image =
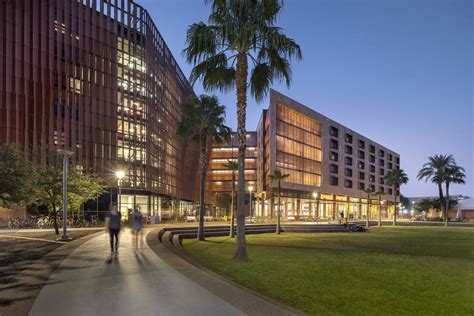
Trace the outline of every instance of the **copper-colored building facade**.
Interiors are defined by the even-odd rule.
[[[337,220],[341,214],[353,220],[365,219],[368,213],[371,218],[377,218],[380,205],[383,218],[393,217],[393,208],[390,204],[399,193],[399,189],[385,185],[384,175],[391,170],[400,168],[400,156],[395,152],[373,141],[276,91],[271,89],[269,107],[263,111],[255,133],[250,136],[252,152],[246,159],[252,159],[251,163],[246,162],[246,197],[249,186],[253,186],[253,214],[259,217],[274,217],[278,209],[278,196],[277,183],[270,180],[270,175],[277,169],[290,176],[281,182],[281,208],[283,217],[287,219],[308,220],[316,218],[320,220]],[[209,178],[209,193],[217,196],[230,192],[231,174],[221,170],[226,158],[237,157],[237,145],[232,151],[225,146],[214,147]],[[384,194],[371,197],[371,208],[367,210],[367,195],[363,190],[369,187]],[[214,200],[214,205],[222,205],[221,201]]]
[[[176,198],[192,202],[196,197],[197,162],[194,148],[175,136],[175,129],[180,117],[180,103],[194,92],[181,71],[146,10],[130,0],[18,0],[14,1],[0,0],[0,143],[14,143],[29,158],[47,163],[47,153],[62,148],[74,151],[73,162],[78,168],[99,173],[106,179],[111,187],[117,187],[116,170],[123,170],[126,175],[122,182],[124,193],[122,204],[126,209],[135,205],[148,214],[160,214],[189,207],[189,203],[181,201],[176,204]]]
[[[226,164],[230,161],[237,162],[238,152],[238,139],[236,133],[232,133],[230,142],[214,146],[211,154],[207,177],[207,186],[206,190],[207,196],[207,201],[211,202],[216,208],[216,215],[221,210],[222,215],[230,209],[232,189],[232,171],[227,168]],[[256,192],[257,178],[257,132],[247,132],[246,139],[245,172],[245,181],[246,201],[245,208],[248,215],[250,211],[250,194]],[[237,190],[237,171],[235,177],[235,190]]]
[[[336,220],[342,212],[345,217],[352,219],[365,219],[367,215],[367,195],[363,190],[370,187],[375,191],[383,192],[380,197],[372,196],[369,217],[377,218],[379,204],[381,204],[383,217],[387,218],[393,215],[393,207],[388,206],[389,202],[394,200],[395,195],[399,196],[399,189],[387,186],[384,180],[384,175],[391,170],[400,168],[400,158],[399,154],[369,139],[284,95],[272,90],[270,94],[270,104],[268,110],[264,110],[257,129],[258,137],[257,194],[264,197],[256,207],[258,216],[272,217],[277,209],[277,184],[271,181],[269,176],[276,168],[289,175],[282,183],[282,202],[281,207],[284,217],[292,219],[308,219],[316,217],[320,219]]]

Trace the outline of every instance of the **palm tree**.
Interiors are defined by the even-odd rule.
[[[248,258],[247,254],[245,236],[245,215],[244,211],[245,191],[244,162],[245,156],[247,91],[249,87],[252,96],[259,102],[266,96],[274,79],[283,80],[289,86],[291,82],[292,70],[289,60],[294,57],[298,60],[302,58],[300,47],[293,39],[287,37],[279,27],[275,26],[276,20],[283,6],[282,0],[247,0],[243,1],[229,0],[206,0],[206,3],[212,2],[211,11],[207,24],[203,22],[195,23],[188,27],[186,41],[187,47],[182,51],[188,62],[195,65],[190,76],[190,81],[194,84],[198,79],[202,80],[205,89],[217,89],[221,91],[227,91],[236,88],[237,104],[238,170],[237,221],[237,238],[234,259],[244,260]]]
[[[367,195],[367,204],[366,221],[366,228],[369,228],[369,222],[371,201],[370,197],[375,194],[375,190],[371,187],[369,187],[363,190]]]
[[[270,176],[271,181],[277,181],[278,183],[278,206],[277,223],[276,234],[280,234],[280,226],[281,208],[281,204],[280,200],[281,196],[281,181],[290,176],[288,175],[290,174],[283,174],[280,170],[276,169]]]
[[[456,165],[454,161],[454,165],[447,167],[445,171],[445,179],[446,199],[446,203],[445,210],[446,208],[445,218],[445,225],[447,228],[448,224],[449,206],[450,199],[449,194],[449,189],[450,183],[460,184],[464,184],[465,172],[464,168],[457,165]]]
[[[424,178],[426,183],[429,179],[433,183],[437,184],[438,188],[440,203],[440,208],[441,212],[444,208],[444,216],[446,222],[447,212],[445,206],[442,185],[445,181],[446,175],[446,169],[451,166],[455,165],[455,161],[452,155],[436,155],[428,157],[428,162],[424,164],[422,168],[419,172],[417,176],[418,180],[422,180]]]
[[[226,168],[232,172],[232,186],[231,207],[231,216],[230,233],[229,235],[232,239],[234,236],[234,228],[235,208],[235,173],[238,169],[238,165],[236,161],[230,160],[229,159],[225,166]]]
[[[378,209],[378,226],[380,227],[382,226],[381,217],[382,217],[381,214],[382,207],[381,200],[382,197],[385,193],[381,191],[378,191],[372,194],[375,196],[378,196],[378,200],[379,204]]]
[[[393,169],[386,174],[384,178],[385,179],[385,183],[390,186],[393,186],[394,190],[394,209],[393,226],[396,226],[397,196],[397,187],[399,190],[400,186],[400,185],[405,184],[409,181],[408,177],[405,172],[401,169]]]
[[[211,143],[218,144],[222,143],[230,139],[230,128],[225,125],[225,106],[219,104],[217,97],[213,96],[202,95],[199,97],[193,97],[182,105],[182,114],[181,121],[177,127],[177,134],[182,137],[190,138],[195,143],[199,146],[200,184],[200,204],[199,217],[198,240],[204,240],[204,217],[205,205],[204,199],[206,175],[209,159],[209,151]]]

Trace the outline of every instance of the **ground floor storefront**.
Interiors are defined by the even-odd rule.
[[[253,206],[254,211],[253,214],[257,217],[275,217],[280,207],[281,215],[284,219],[293,220],[308,220],[312,219],[325,220],[336,220],[342,218],[347,218],[350,220],[365,220],[367,216],[371,219],[376,219],[380,216],[383,220],[393,218],[394,206],[385,201],[372,200],[369,205],[366,199],[337,196],[333,197],[326,197],[319,199],[280,198],[280,206],[276,197],[268,199],[256,199],[255,203]],[[403,212],[396,215],[403,216]]]

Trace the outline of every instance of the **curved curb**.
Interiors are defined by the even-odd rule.
[[[47,254],[25,269],[19,274],[15,283],[10,284],[4,288],[0,288],[2,299],[10,299],[14,302],[4,308],[5,315],[27,315],[42,288],[48,281],[50,276],[61,263],[65,259],[77,248],[89,240],[104,232],[100,231],[79,238],[62,245]]]
[[[302,313],[249,289],[242,286],[234,282],[223,275],[215,272],[203,266],[191,257],[182,247],[179,242],[178,245],[167,242],[165,237],[162,243],[158,238],[160,229],[156,229],[149,232],[146,237],[147,244],[158,256],[173,268],[192,280],[207,290],[248,315],[302,315]]]

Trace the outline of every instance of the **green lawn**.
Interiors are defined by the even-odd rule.
[[[439,315],[474,315],[474,228],[416,227],[383,227],[373,228],[367,233],[320,233],[314,234],[296,233],[252,235],[247,236],[248,249],[250,261],[242,263],[235,262],[231,259],[234,247],[234,241],[226,237],[209,238],[205,243],[185,239],[184,246],[199,261],[213,270],[223,273],[236,282],[306,313],[318,315],[393,315],[398,314]]]

